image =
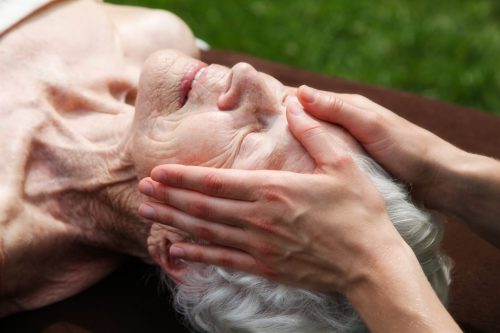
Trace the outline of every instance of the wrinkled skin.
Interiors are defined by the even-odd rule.
[[[315,163],[288,129],[285,112],[285,100],[296,99],[295,89],[283,85],[271,76],[258,72],[248,64],[240,63],[230,69],[219,65],[211,65],[205,68],[192,85],[186,100],[179,88],[186,73],[200,65],[200,61],[173,51],[158,52],[149,58],[143,67],[131,141],[131,155],[139,178],[148,177],[154,165],[173,163],[224,168],[286,170],[298,172],[314,172]],[[154,259],[174,281],[181,283],[186,272],[183,262],[173,260],[169,255],[169,247],[172,243],[183,240],[184,234],[164,225],[155,224],[148,242],[149,250]],[[357,142],[342,129],[327,123],[323,123],[334,141],[352,151],[363,152]]]
[[[145,246],[150,226],[138,222],[135,213],[137,192],[132,190],[137,182],[135,170],[124,149],[134,114],[134,106],[140,69],[145,58],[158,49],[174,47],[193,56],[197,54],[191,30],[179,19],[168,12],[107,5],[89,1],[64,1],[47,7],[20,23],[0,38],[0,155],[2,159],[0,189],[0,316],[45,305],[67,297],[88,287],[117,267],[127,253],[149,260]]]
[[[134,11],[82,0],[55,4],[26,20],[0,39],[0,133],[3,143],[0,149],[2,178],[0,185],[0,316],[45,305],[70,296],[86,288],[111,272],[129,255],[158,264],[175,276],[175,265],[166,254],[170,244],[184,237],[177,231],[141,220],[136,213],[141,200],[137,188],[138,180],[149,175],[152,168],[162,163],[178,163],[230,168],[257,169],[281,169],[302,172],[313,171],[314,163],[287,129],[283,102],[294,90],[242,63],[230,69],[216,65],[206,68],[187,96],[181,89],[188,73],[199,66],[191,33],[182,21],[164,12]],[[333,138],[355,150],[360,150],[355,141],[338,128],[328,125]],[[164,48],[177,48],[169,51],[153,52]]]
[[[147,177],[152,167],[165,162],[226,168],[251,169],[281,169],[300,172],[311,172],[314,168],[314,164],[301,145],[288,130],[285,114],[285,99],[295,99],[295,89],[286,87],[269,75],[258,72],[250,65],[243,63],[237,64],[230,69],[219,65],[211,65],[202,69],[201,75],[192,85],[185,102],[179,87],[186,72],[200,64],[198,60],[174,51],[157,52],[147,60],[143,68],[136,114],[133,126],[132,150],[130,149],[139,177]],[[361,151],[357,143],[341,129],[325,123],[333,137],[341,138],[337,141],[356,151]]]

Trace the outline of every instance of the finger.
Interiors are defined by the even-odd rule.
[[[320,167],[324,165],[333,165],[342,156],[346,155],[346,150],[342,144],[337,144],[335,139],[330,135],[328,133],[322,124],[304,112],[299,104],[292,102],[287,105],[287,110],[286,114],[289,128],[293,135],[297,138]]]
[[[275,171],[240,170],[232,169],[222,169],[171,164],[156,166],[151,173],[151,178],[156,181],[169,186],[187,189],[213,196],[239,200],[253,201],[257,199],[255,192],[263,182],[267,182]]]
[[[192,216],[208,220],[215,221],[226,224],[240,226],[244,225],[244,221],[243,217],[250,216],[256,208],[254,202],[214,197],[194,191],[167,186],[160,183],[156,182],[149,178],[144,178],[139,184],[139,190],[143,193],[155,199],[159,202],[177,209]]]
[[[176,228],[188,234],[194,239],[205,240],[216,244],[228,246],[244,250],[248,249],[251,237],[248,237],[248,232],[240,228],[208,221],[191,216],[184,213],[171,207],[157,203],[147,202],[140,206],[138,211],[140,215],[156,222]]]
[[[304,85],[302,89],[306,89],[308,88],[314,91],[315,90],[322,94],[331,94],[334,96],[339,98],[345,102],[355,107],[362,108],[366,108],[364,109],[371,107],[384,108],[369,99],[368,98],[358,94],[346,93],[341,93],[322,90],[312,88]],[[299,88],[297,88],[298,93]]]
[[[245,252],[230,248],[213,245],[204,245],[193,243],[175,243],[170,247],[169,254],[173,257],[189,261],[197,262],[224,267],[253,274],[263,276],[272,279],[278,272],[272,269],[258,261],[252,256]]]
[[[301,86],[298,90],[298,97],[305,110],[317,118],[333,123],[338,124],[345,128],[359,140],[363,143],[367,143],[373,139],[373,136],[383,124],[380,121],[379,111],[377,107],[382,108],[377,105],[368,109],[359,107],[356,102],[353,103],[346,100],[352,97],[341,96],[340,94],[322,92],[306,86]]]

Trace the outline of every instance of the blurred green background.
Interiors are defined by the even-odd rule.
[[[185,20],[197,36],[205,40],[214,48],[235,50],[314,71],[372,84],[404,90],[434,98],[472,107],[491,113],[500,114],[500,1],[496,0],[379,0],[276,0],[272,1],[254,0],[114,0],[109,2],[145,6],[170,10]]]

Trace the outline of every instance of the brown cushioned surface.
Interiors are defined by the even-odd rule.
[[[176,319],[175,313],[171,310],[168,292],[160,290],[158,280],[150,268],[132,259],[128,264],[97,285],[74,297],[41,309],[12,316],[0,321],[0,332],[23,332],[70,333],[91,332],[95,333],[114,332],[188,332]],[[405,93],[321,75],[232,52],[213,50],[202,54],[205,62],[229,65],[242,61],[253,64],[256,68],[272,75],[288,85],[295,86],[306,84],[325,90],[363,94],[415,123],[436,133],[445,139],[466,150],[494,157],[500,158],[500,118],[462,107],[435,101]],[[455,263],[451,293],[450,311],[466,332],[500,332],[500,252],[471,233],[461,225],[450,220],[446,225],[444,247]]]

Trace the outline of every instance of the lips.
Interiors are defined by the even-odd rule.
[[[181,107],[186,103],[188,94],[192,87],[194,79],[198,78],[197,74],[201,73],[202,69],[206,68],[208,65],[202,62],[197,62],[190,66],[187,70],[181,82],[180,95],[179,103]]]

